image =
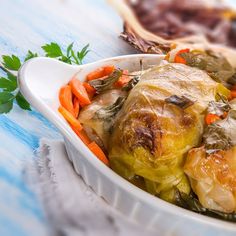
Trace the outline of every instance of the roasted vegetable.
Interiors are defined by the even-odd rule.
[[[109,90],[100,95],[95,98],[91,104],[80,111],[79,120],[83,125],[88,132],[88,134],[93,141],[96,139],[98,141],[97,143],[106,148],[109,137],[109,130],[112,125],[112,122],[114,117],[121,107],[128,93],[120,90],[114,89],[113,90]]]
[[[203,132],[204,122],[204,113],[210,101],[214,100],[219,89],[219,85],[215,82],[204,72],[198,69],[189,67],[182,64],[167,64],[167,65],[155,67],[141,76],[141,78],[137,85],[131,90],[122,108],[115,118],[113,129],[109,142],[108,152],[112,169],[130,181],[137,176],[143,177],[147,191],[171,202],[174,202],[174,188],[178,188],[181,191],[187,194],[190,192],[188,181],[183,171],[184,156],[189,149],[199,144]],[[173,95],[175,99],[170,99]]]
[[[192,149],[188,154],[184,168],[185,172],[190,179],[192,189],[197,195],[201,204],[206,208],[223,212],[227,213],[231,213],[236,211],[236,148],[235,146],[231,148],[226,151],[221,150],[208,155],[203,145],[202,147]]]
[[[189,151],[184,168],[185,172],[190,179],[192,189],[197,195],[201,204],[206,208],[223,212],[230,213],[236,211],[236,110],[230,110],[226,118],[208,126],[205,131],[203,137],[203,146],[199,148],[195,148]]]

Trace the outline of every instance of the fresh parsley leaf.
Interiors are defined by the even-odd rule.
[[[8,91],[10,92],[14,91],[17,87],[17,84],[12,81],[2,77],[0,79],[0,89],[1,87],[4,91]]]
[[[82,62],[83,60],[90,50],[88,50],[89,44],[88,44],[79,52],[77,52],[77,55],[79,62],[78,64],[82,64]]]
[[[36,53],[31,52],[33,51],[28,50],[27,54],[24,61],[26,61],[33,58],[38,57],[38,54]]]
[[[5,92],[0,92],[0,104],[3,104],[9,102],[9,101],[14,99],[14,95],[9,92],[7,92],[3,91]]]
[[[0,114],[5,113],[7,113],[11,111],[13,106],[13,100],[10,100],[10,101],[6,103],[0,104]]]
[[[59,57],[63,55],[62,52],[62,51],[60,47],[57,43],[52,42],[51,44],[47,44],[43,46],[42,47],[42,48],[46,54],[47,57],[55,58]]]
[[[7,113],[12,109],[13,103],[14,97],[15,99],[14,95],[8,92],[0,92],[0,114],[3,113]]]
[[[3,64],[7,69],[16,71],[20,68],[21,64],[20,60],[17,56],[13,55],[12,56],[4,55],[2,56],[3,62]]]
[[[68,58],[71,57],[71,53],[73,46],[74,43],[71,43],[67,48],[67,56]]]
[[[31,110],[30,105],[23,96],[20,92],[16,95],[16,101],[17,103],[22,109],[27,110]]]

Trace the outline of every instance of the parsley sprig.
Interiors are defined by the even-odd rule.
[[[0,114],[10,112],[13,106],[14,100],[22,109],[27,110],[31,110],[30,104],[28,103],[19,90],[17,82],[17,75],[16,77],[17,72],[21,66],[22,62],[17,55],[2,55],[2,61],[0,64],[0,69],[5,73],[5,77],[0,77]],[[44,52],[44,56],[57,59],[66,63],[71,64],[82,64],[83,60],[88,53],[89,44],[83,47],[81,51],[75,51],[73,48],[74,44],[72,43],[67,46],[65,53],[62,49],[56,42],[52,42],[49,44],[44,45],[40,48],[42,48]],[[30,59],[38,56],[38,54],[33,52],[29,50],[26,55],[23,61],[24,62]]]

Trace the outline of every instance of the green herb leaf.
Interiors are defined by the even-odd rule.
[[[177,190],[176,189],[175,198],[175,204],[183,208],[199,213],[204,215],[209,216],[227,221],[236,222],[236,213],[224,213],[219,211],[208,209],[203,207],[199,201],[194,193],[192,193],[189,195],[188,195]]]
[[[1,88],[5,91],[11,92],[15,90],[17,88],[17,84],[16,83],[12,81],[2,77],[1,79],[0,77],[0,88]]]
[[[174,95],[171,96],[165,99],[165,102],[173,104],[181,108],[181,109],[185,109],[194,104],[195,103],[188,98],[184,96],[178,97],[180,96]]]
[[[3,55],[2,58],[3,60],[3,64],[7,69],[16,71],[20,68],[21,64],[20,60],[17,56],[13,55],[11,56]]]
[[[89,44],[88,44],[79,52],[77,52],[77,56],[79,60],[79,64],[83,64],[82,63],[83,60],[90,50],[88,50]]]
[[[111,75],[104,79],[98,79],[90,81],[89,82],[90,85],[95,88],[95,89],[98,94],[106,90],[111,89],[113,85],[122,75],[122,71],[120,70],[115,70]]]
[[[0,92],[0,104],[3,104],[9,102],[9,101],[14,99],[14,95],[8,92]]]
[[[73,46],[74,43],[71,43],[67,48],[67,56],[68,58],[71,57],[71,53]]]
[[[10,112],[13,106],[13,100],[10,100],[10,101],[6,103],[0,104],[0,114],[5,113],[6,113]]]
[[[99,109],[95,114],[95,118],[105,120],[109,120],[115,116],[119,111],[122,107],[126,99],[126,97],[119,97],[115,102],[115,103],[104,108]]]
[[[206,50],[205,52],[192,52],[179,54],[187,61],[187,65],[194,67],[196,67],[202,70],[204,70],[216,81],[225,85],[227,85],[228,80],[235,74],[235,70],[234,69],[225,57],[218,53],[216,53],[210,50]]]
[[[47,44],[43,46],[42,47],[42,48],[46,54],[47,57],[55,58],[59,57],[63,55],[62,52],[62,51],[60,47],[57,43],[52,42],[51,44]]]
[[[28,51],[24,61],[26,61],[33,58],[38,57],[38,54],[36,53],[34,53],[29,50]]]
[[[23,96],[20,92],[16,95],[16,101],[17,103],[22,109],[27,110],[31,110],[30,105]]]
[[[213,153],[220,150],[227,150],[231,148],[232,146],[236,145],[236,110],[230,110],[229,114],[228,114],[227,118],[226,118],[208,126],[207,127],[205,131],[203,136],[203,140],[206,150],[207,153]]]
[[[0,113],[7,113],[11,110],[13,105],[14,95],[8,92],[0,92]]]
[[[121,89],[124,91],[130,91],[140,80],[141,76],[135,76]]]

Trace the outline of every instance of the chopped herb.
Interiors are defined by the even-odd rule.
[[[175,197],[175,204],[181,207],[204,215],[209,216],[227,221],[236,222],[236,213],[224,213],[219,211],[208,209],[202,206],[201,204],[194,193],[191,193],[188,195],[178,190],[176,190]]]
[[[236,72],[227,82],[231,85],[236,85]]]
[[[231,148],[232,146],[236,145],[236,110],[231,110],[226,118],[208,126],[207,127],[204,133],[203,137],[203,141],[205,145],[206,151],[209,154],[213,153],[220,150],[227,150]]]
[[[130,91],[140,80],[141,76],[135,76],[121,89],[124,91]]]
[[[99,94],[104,91],[108,90],[112,88],[114,83],[122,76],[122,70],[118,69],[116,69],[111,75],[107,76],[108,77],[104,79],[100,79],[92,80],[88,82],[91,86],[95,88],[96,92]]]
[[[169,97],[164,100],[168,103],[169,103],[173,104],[183,109],[185,109],[193,105],[195,103],[186,97],[184,96],[182,96],[180,97],[176,95],[173,95]]]
[[[214,52],[210,50],[206,50],[205,52],[194,52],[182,53],[181,56],[182,57],[186,60],[187,64],[188,65],[192,67],[196,67],[202,70],[204,70],[216,81],[224,84],[227,85],[228,80],[235,74],[235,70],[228,61],[225,57],[220,54],[214,53]]]
[[[134,88],[135,85],[140,81],[142,73],[143,73],[143,61],[144,60],[140,59],[140,74],[138,75],[129,75],[134,77],[121,89],[124,91],[129,91],[133,88]]]
[[[115,103],[104,108],[99,109],[95,114],[95,118],[100,119],[109,120],[115,116],[119,111],[122,107],[126,99],[126,97],[119,97],[115,102]]]
[[[207,108],[208,113],[215,114],[219,116],[225,115],[224,114],[224,112],[229,112],[231,109],[231,107],[227,99],[220,95],[218,96],[220,96],[220,100],[217,102],[213,101],[209,102],[208,109]]]

